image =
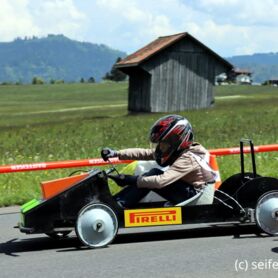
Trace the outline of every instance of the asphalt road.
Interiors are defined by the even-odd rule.
[[[112,245],[106,248],[92,250],[82,246],[73,233],[70,237],[61,241],[51,239],[43,235],[26,235],[13,228],[19,219],[18,208],[9,208],[0,210],[0,277],[40,278],[71,277],[119,277],[123,278],[150,277],[245,277],[277,277],[278,271],[278,238],[265,236],[259,237],[253,234],[254,229],[247,226],[240,229],[241,234],[239,238],[233,235],[238,229],[232,225],[190,226],[185,231],[185,226],[181,226],[176,230],[167,231],[165,227],[155,228],[147,233],[137,229],[138,234],[130,234],[130,230],[122,230]]]

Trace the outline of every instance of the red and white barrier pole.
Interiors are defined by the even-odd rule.
[[[23,164],[6,165],[0,166],[0,174],[2,173],[23,172],[27,171],[46,170],[64,168],[69,168],[91,166],[100,166],[109,165],[109,162],[105,162],[100,158],[94,158],[92,159],[78,160],[74,160],[51,162],[43,162]],[[218,156],[222,155],[226,155],[239,154],[240,152],[240,148],[223,148],[221,149],[214,149],[210,150],[210,154],[216,155]],[[254,146],[254,152],[263,152],[278,151],[278,144],[273,144],[271,145]],[[110,159],[111,163],[116,164],[126,164],[132,162],[132,160],[120,160],[117,158]],[[244,153],[250,153],[250,148],[245,146]]]
[[[27,171],[46,170],[64,168],[84,167],[87,166],[103,166],[111,164],[109,162],[105,162],[104,160],[100,158],[95,158],[97,159],[74,160],[63,161],[51,162],[42,162],[34,163],[22,164],[8,165],[0,166],[0,173],[23,172]],[[117,158],[113,158],[109,161],[114,164],[125,164],[132,162],[132,160],[120,160]]]
[[[219,156],[236,154],[240,154],[240,148],[238,147],[234,147],[236,148],[225,148],[215,149],[209,150],[210,154],[213,154]],[[273,145],[268,145],[254,146],[254,151],[257,152],[265,152],[278,151],[278,144],[271,144]],[[243,151],[245,152],[243,153],[250,153],[250,147],[244,147]]]

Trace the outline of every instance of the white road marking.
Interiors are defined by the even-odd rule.
[[[230,96],[219,96],[214,98],[217,99],[232,99],[241,98],[245,98],[248,96],[236,95],[232,95]]]
[[[52,110],[45,110],[41,111],[25,112],[15,113],[12,115],[30,115],[41,114],[58,113],[66,112],[71,111],[89,110],[92,109],[108,108],[119,107],[124,107],[128,105],[126,104],[115,104],[113,105],[100,105],[90,106],[76,107],[60,109]]]

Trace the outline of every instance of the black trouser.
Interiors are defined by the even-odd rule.
[[[196,194],[196,191],[193,186],[182,181],[178,180],[160,189],[139,188],[136,186],[128,186],[118,193],[114,195],[114,198],[124,206],[124,207],[129,208],[135,207],[138,202],[148,194],[151,190],[155,192],[167,200],[174,204],[182,202],[190,198]],[[144,174],[144,176],[150,176],[163,174],[162,170],[155,168]]]

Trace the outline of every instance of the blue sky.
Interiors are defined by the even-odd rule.
[[[50,34],[63,34],[73,39],[95,43],[102,43],[130,54],[156,38],[161,36],[184,32],[188,32],[219,54],[225,57],[263,52],[278,52],[278,0],[138,0],[0,0],[0,41],[12,41],[15,37],[36,36],[41,37]]]

